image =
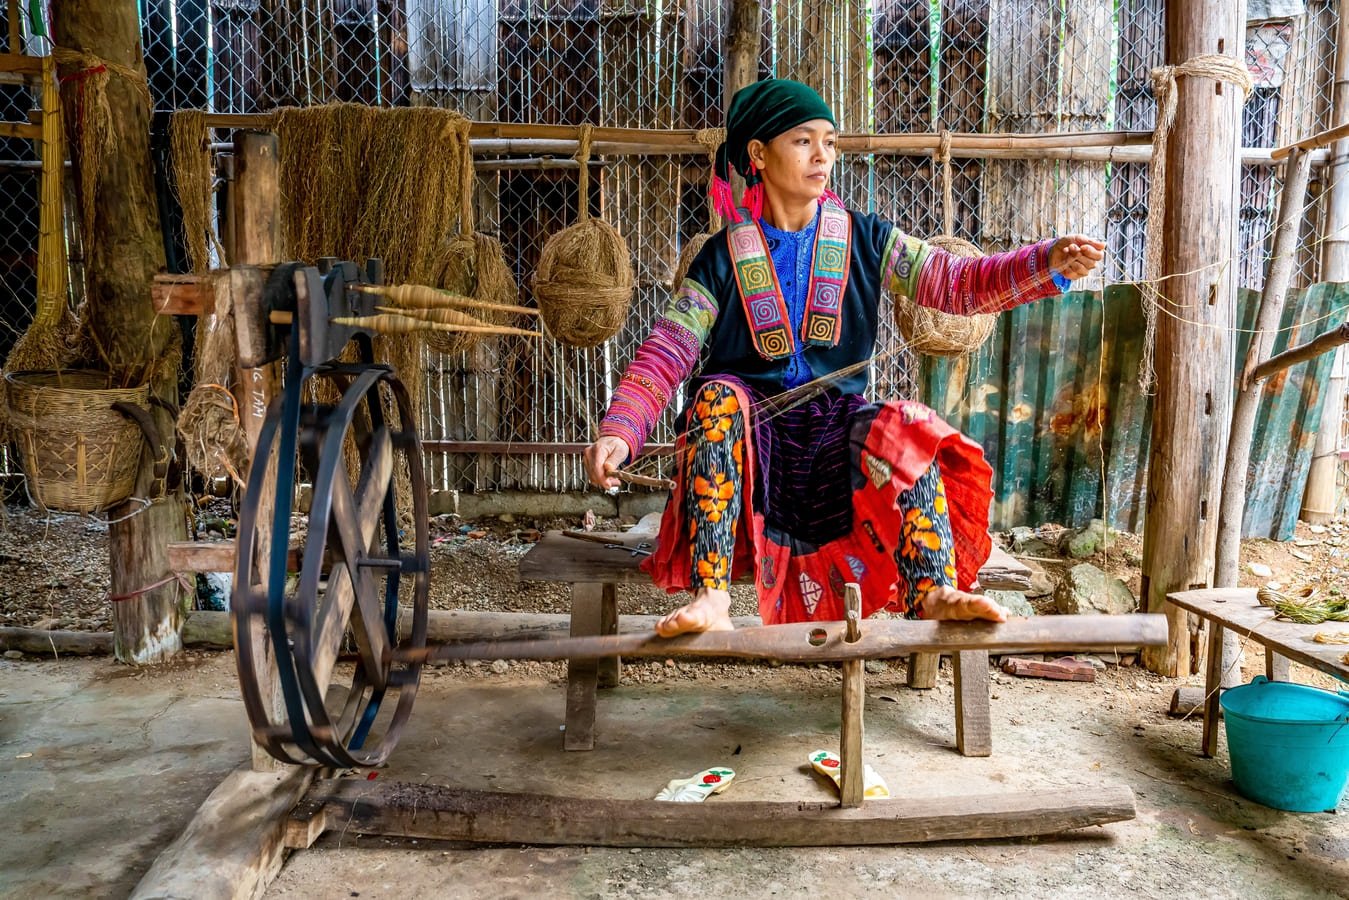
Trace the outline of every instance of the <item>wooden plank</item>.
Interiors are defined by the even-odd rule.
[[[1132,819],[1137,815],[1133,793],[1126,785],[1112,785],[1033,792],[911,800],[877,800],[849,809],[823,802],[718,801],[701,804],[470,791],[437,785],[339,779],[317,786],[305,802],[327,807],[327,826],[334,831],[408,838],[489,843],[626,847],[774,847],[882,845],[1056,834],[1082,827]]]
[[[16,74],[32,76],[40,76],[42,71],[42,57],[25,55],[13,52],[0,54],[0,73]]]
[[[1003,671],[1016,676],[1027,677],[1039,677],[1048,679],[1084,682],[1095,682],[1095,668],[1089,663],[1067,657],[1050,661],[1013,658],[1004,658],[1001,665]]]
[[[1316,643],[1312,639],[1314,634],[1325,627],[1277,620],[1273,610],[1258,603],[1255,588],[1214,588],[1173,593],[1167,596],[1170,602],[1183,609],[1220,622],[1227,628],[1267,646],[1273,646],[1293,661],[1341,679],[1349,679],[1349,666],[1342,661],[1343,649],[1333,645]]]
[[[593,750],[597,700],[596,696],[599,668],[596,660],[568,659],[564,749],[570,751]],[[570,632],[573,637],[600,635],[604,624],[602,613],[605,585],[593,582],[573,583]]]
[[[935,687],[939,671],[941,656],[936,653],[914,653],[909,655],[908,664],[908,686],[913,689],[931,689]]]
[[[167,545],[169,566],[172,571],[185,573],[230,572],[234,571],[237,548],[233,540],[207,540],[203,541],[185,541],[171,542]],[[299,564],[299,544],[291,544],[288,556],[288,571],[297,571]]]
[[[820,662],[892,658],[915,652],[954,652],[968,650],[1003,653],[1117,649],[1160,645],[1166,641],[1165,617],[1156,614],[1120,616],[1076,615],[1014,619],[1005,623],[901,620],[871,620],[856,643],[845,642],[843,622],[798,623],[681,635],[669,639],[647,634],[579,637],[525,641],[506,641],[433,646],[395,652],[395,658],[406,660],[494,659],[573,660],[597,659],[614,655],[634,657],[738,657]],[[585,626],[593,636],[599,630],[599,588],[574,595],[573,617],[577,614],[576,602],[595,604],[594,622]]]
[[[845,808],[859,807],[863,804],[865,787],[864,737],[865,678],[864,660],[846,660],[842,665],[842,697],[840,751],[841,768],[840,779],[841,805]],[[845,604],[848,617],[844,640],[855,643],[860,637],[861,597],[858,585],[849,583],[845,590]]]
[[[956,746],[961,755],[969,757],[985,757],[991,755],[991,732],[989,708],[989,665],[988,652],[982,649],[956,652],[952,657],[954,678]]]
[[[289,812],[309,785],[315,770],[311,768],[290,768],[281,772],[255,772],[242,768],[227,776],[202,804],[187,827],[159,855],[130,895],[137,900],[156,900],[168,897],[191,897],[206,900],[260,897],[281,866],[285,853],[284,838]]]
[[[1219,740],[1218,720],[1220,709],[1220,697],[1223,668],[1223,637],[1225,629],[1217,622],[1210,620],[1206,674],[1202,740],[1201,747],[1203,754],[1208,757],[1217,756]]]
[[[159,315],[188,315],[195,316],[214,312],[216,275],[173,275],[160,274],[155,276],[151,286],[152,305]]]

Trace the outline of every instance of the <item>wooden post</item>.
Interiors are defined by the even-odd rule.
[[[1288,156],[1270,265],[1266,279],[1253,335],[1237,386],[1238,391],[1233,410],[1224,471],[1216,553],[1214,587],[1236,587],[1238,582],[1239,556],[1246,497],[1248,467],[1256,415],[1263,392],[1253,375],[1256,366],[1269,357],[1281,318],[1296,256],[1296,247],[1310,172],[1310,158],[1305,150],[1295,150]],[[1229,632],[1223,645],[1223,687],[1234,686],[1242,680],[1240,661],[1240,638]]]
[[[1343,347],[1337,353],[1332,376],[1326,386],[1323,411],[1309,470],[1300,517],[1309,523],[1324,524],[1334,517],[1338,445],[1344,412],[1344,399],[1349,382],[1349,353]],[[1330,184],[1326,200],[1327,205],[1322,232],[1324,239],[1321,263],[1321,281],[1334,282],[1349,280],[1349,138],[1332,144],[1330,161],[1322,170],[1322,179]],[[1336,60],[1331,122],[1338,125],[1349,117],[1349,12],[1341,7],[1336,36]]]
[[[865,661],[860,658],[842,662],[842,699],[840,753],[841,768],[840,779],[841,805],[845,808],[859,807],[863,804],[865,788],[864,735],[863,715],[865,699]],[[861,598],[859,585],[850,583],[845,587],[845,601],[847,624],[844,640],[850,643],[856,643],[861,637]]]
[[[96,364],[127,385],[149,382],[155,395],[175,401],[180,336],[174,321],[157,315],[150,300],[153,275],[166,266],[150,164],[149,119],[138,15],[135,5],[94,0],[60,0],[52,4],[53,43],[85,55],[85,60],[117,64],[104,89],[111,131],[106,149],[89,160],[79,157],[79,141],[70,141],[81,189],[93,189],[93,197],[81,195],[82,202],[92,204],[93,228],[83,236],[87,285],[85,323],[100,351]],[[112,604],[117,659],[137,665],[162,661],[181,649],[182,589],[167,567],[167,543],[187,538],[188,508],[179,490],[155,499],[153,469],[158,447],[143,452],[134,496],[157,500],[146,508],[133,501],[110,510],[109,539],[111,595],[128,597]],[[87,81],[68,77],[62,89],[68,136],[80,133],[70,127],[82,103]],[[161,435],[172,436],[173,418],[158,408],[151,410]]]
[[[762,49],[762,0],[733,0],[728,25],[724,74],[724,110],[728,113],[731,100],[736,92],[758,80],[758,67]],[[733,171],[731,183],[734,195],[738,198],[744,188],[743,179]]]
[[[280,255],[278,141],[275,133],[244,131],[234,137],[235,180],[231,183],[229,219],[232,225],[234,264],[229,278],[238,352],[236,375],[240,415],[250,445],[255,451],[268,407],[280,383],[277,363],[266,362],[266,334],[269,327],[262,303],[263,274],[257,266],[277,263]],[[271,643],[264,628],[258,628],[248,635],[266,682],[259,687],[264,697],[270,697],[270,712],[273,720],[284,720],[284,707]],[[256,578],[264,581],[269,556],[274,489],[265,489],[257,514],[259,523]],[[266,772],[279,766],[256,742],[252,749],[253,769]],[[274,467],[269,460],[259,460],[253,455],[253,465],[264,465],[274,480]]]
[[[1229,331],[1235,311],[1237,237],[1236,218],[1242,90],[1208,77],[1181,76],[1176,82],[1177,110],[1166,158],[1167,197],[1162,226],[1163,263],[1155,347],[1156,394],[1153,408],[1142,584],[1144,610],[1168,613],[1171,634],[1166,648],[1144,648],[1143,659],[1149,670],[1173,677],[1191,672],[1195,656],[1188,614],[1166,603],[1168,592],[1206,587],[1212,583],[1222,471],[1232,390]],[[1207,54],[1224,54],[1239,61],[1243,58],[1245,2],[1210,4],[1194,0],[1175,0],[1166,5],[1167,62],[1176,65]],[[1186,311],[1183,318],[1166,314],[1173,308]]]
[[[597,700],[596,695],[600,666],[598,660],[569,660],[567,668],[566,718],[564,736],[564,749],[570,751],[588,751],[594,748],[594,727]],[[615,585],[589,582],[573,583],[570,634],[574,636],[587,636],[605,633],[604,612],[605,593],[615,591]]]

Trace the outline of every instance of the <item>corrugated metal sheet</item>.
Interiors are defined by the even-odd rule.
[[[1137,288],[1119,284],[1098,292],[1072,292],[1056,300],[1030,304],[1003,315],[993,336],[975,355],[955,360],[924,359],[920,380],[921,399],[982,446],[994,472],[994,528],[1053,522],[1077,526],[1104,514],[1114,527],[1136,532],[1142,530],[1152,401],[1139,390],[1137,378],[1145,327]],[[1332,354],[1289,369],[1265,383],[1252,453],[1245,535],[1288,539],[1295,523],[1321,411],[1320,391],[1328,377]],[[1342,322],[1349,302],[1349,284],[1320,284],[1290,296],[1275,347],[1277,353]],[[1260,295],[1243,290],[1239,296],[1238,318],[1242,329],[1252,328]],[[1250,335],[1239,332],[1235,359],[1243,359]]]

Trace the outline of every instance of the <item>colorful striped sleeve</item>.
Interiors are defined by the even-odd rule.
[[[600,436],[615,436],[625,440],[630,450],[629,460],[636,459],[641,453],[656,422],[676,390],[693,373],[704,343],[717,317],[719,307],[711,291],[695,280],[687,278],[655,323],[650,334],[639,347],[622,377],[599,429]]]
[[[894,228],[888,239],[881,282],[895,295],[906,296],[919,305],[958,315],[971,315],[1002,312],[1031,301],[1060,294],[1062,277],[1050,268],[1049,257],[1055,239],[1049,239],[1012,251],[973,258],[958,257]]]

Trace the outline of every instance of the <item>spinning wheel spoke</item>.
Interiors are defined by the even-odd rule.
[[[368,465],[362,472],[355,499],[344,473],[335,472],[330,482],[331,508],[330,531],[342,558],[334,562],[324,600],[317,610],[311,644],[313,676],[321,693],[327,689],[349,620],[355,627],[358,645],[365,665],[371,666],[372,683],[382,687],[381,663],[388,646],[387,635],[383,632],[378,597],[371,568],[363,564],[371,558],[370,550],[377,533],[385,496],[391,488],[393,468],[393,447],[387,428],[379,427],[371,440]],[[351,620],[355,601],[361,606],[360,623]],[[381,632],[378,638],[369,635],[371,630]],[[382,649],[372,652],[372,644]]]

